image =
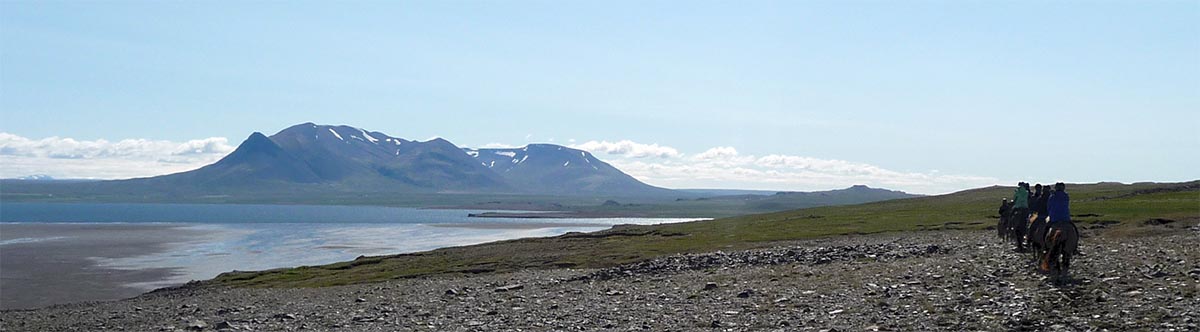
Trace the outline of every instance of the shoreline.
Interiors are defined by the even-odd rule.
[[[603,230],[615,225],[596,222],[488,222],[409,224],[298,224],[293,227],[277,227],[275,223],[255,224],[234,224],[139,222],[0,222],[0,294],[0,310],[36,309],[55,305],[127,299],[160,289],[177,287],[191,280],[207,280],[229,271],[261,270],[333,263],[352,259],[357,256],[393,255],[522,238],[553,236],[568,232]]]
[[[32,309],[51,305],[134,297],[157,288],[162,282],[180,274],[181,268],[142,268],[128,269],[104,264],[105,260],[120,259],[167,252],[176,244],[206,237],[205,231],[186,229],[188,225],[178,224],[151,224],[19,223],[2,223],[0,227],[0,269],[4,272],[0,286],[0,309]]]

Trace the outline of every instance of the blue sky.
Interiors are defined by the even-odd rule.
[[[121,177],[128,174],[95,169],[104,165],[149,175],[193,167],[216,158],[229,147],[213,146],[207,157],[167,163],[150,155],[216,137],[234,146],[254,130],[270,134],[296,123],[348,124],[411,139],[439,136],[465,146],[550,142],[601,149],[601,157],[653,184],[677,187],[728,187],[785,190],[827,189],[860,182],[930,193],[1015,181],[1180,181],[1200,178],[1200,42],[1200,1],[1023,2],[932,1],[800,2],[557,2],[42,2],[0,1],[0,145],[0,177],[36,172],[65,177]],[[769,155],[804,160],[785,171],[771,172]],[[105,152],[54,152],[69,137],[73,149],[110,149]],[[636,155],[656,144],[677,153]],[[89,168],[61,168],[65,158],[93,165]],[[681,177],[703,162],[710,166],[693,179]],[[716,173],[745,166],[750,177]],[[121,150],[137,144],[159,145],[135,153]],[[850,170],[820,168],[838,163],[859,165]],[[119,164],[141,157],[145,164]],[[896,174],[907,181],[882,181]]]

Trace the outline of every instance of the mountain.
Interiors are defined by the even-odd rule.
[[[156,177],[122,181],[126,185],[145,183],[150,184],[177,185],[202,188],[252,186],[273,182],[280,183],[316,183],[322,180],[306,163],[283,149],[273,141],[261,133],[256,132],[251,135],[231,153],[214,163],[191,171]]]
[[[332,126],[304,123],[287,128],[269,137],[257,132],[251,135],[231,153],[217,162],[192,171],[154,177],[119,181],[125,189],[140,184],[153,185],[158,188],[182,188],[192,190],[220,192],[228,189],[247,188],[284,190],[314,187],[337,191],[389,192],[404,193],[429,192],[508,192],[514,189],[499,176],[483,166],[452,143],[442,139],[436,139],[425,142],[407,140],[348,126]]]
[[[287,128],[272,136],[271,140],[304,162],[326,183],[340,183],[386,191],[437,191],[507,192],[514,189],[499,176],[482,166],[452,143],[440,138],[424,142],[408,140],[349,126],[328,126],[306,123]]]
[[[495,149],[463,149],[466,153],[474,157],[482,165],[493,171],[524,192],[559,194],[649,195],[673,194],[673,191],[645,184],[614,167],[598,159],[588,152],[552,144],[530,144],[521,148]]]
[[[305,123],[289,127],[269,137],[257,132],[252,134],[231,153],[215,163],[190,171],[154,177],[105,182],[92,190],[96,191],[107,185],[122,193],[131,193],[139,190],[190,194],[226,194],[231,191],[276,192],[312,191],[394,193],[488,193],[598,195],[630,196],[673,195],[673,191],[644,184],[584,151],[548,144],[534,144],[518,149],[463,149],[444,139],[438,138],[423,142],[409,140],[350,126],[333,126]]]

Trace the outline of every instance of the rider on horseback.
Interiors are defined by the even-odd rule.
[[[1035,193],[1031,199],[1031,210],[1035,213],[1036,217],[1029,221],[1029,226],[1027,233],[1028,244],[1039,252],[1043,249],[1048,211],[1048,198],[1051,194],[1051,190],[1049,186],[1043,187],[1040,183],[1035,186]]]
[[[1062,274],[1065,275],[1071,256],[1078,252],[1078,229],[1070,219],[1069,196],[1065,190],[1065,184],[1060,182],[1055,184],[1054,191],[1048,199],[1047,206],[1050,219],[1047,228],[1047,246],[1050,247],[1040,265],[1040,270],[1049,271],[1054,263],[1055,257],[1061,255],[1063,267],[1054,266],[1062,269]],[[1054,247],[1055,243],[1060,241],[1068,241],[1066,246],[1057,251]],[[1063,238],[1058,237],[1063,234]]]
[[[1055,184],[1055,190],[1050,196],[1047,201],[1047,209],[1049,214],[1051,226],[1059,226],[1064,225],[1061,223],[1070,223],[1069,196],[1065,190],[1065,184],[1061,182]]]
[[[1029,204],[1030,196],[1028,184],[1024,182],[1019,182],[1018,187],[1014,193],[1013,202],[1013,212],[1011,218],[1014,236],[1017,242],[1017,251],[1024,251],[1024,236],[1026,232],[1026,223],[1029,213]]]

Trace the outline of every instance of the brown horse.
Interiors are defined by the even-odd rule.
[[[1069,277],[1069,267],[1072,256],[1076,251],[1078,247],[1080,236],[1075,226],[1070,221],[1050,223],[1046,231],[1046,250],[1040,265],[1039,269],[1057,276],[1059,281]]]

